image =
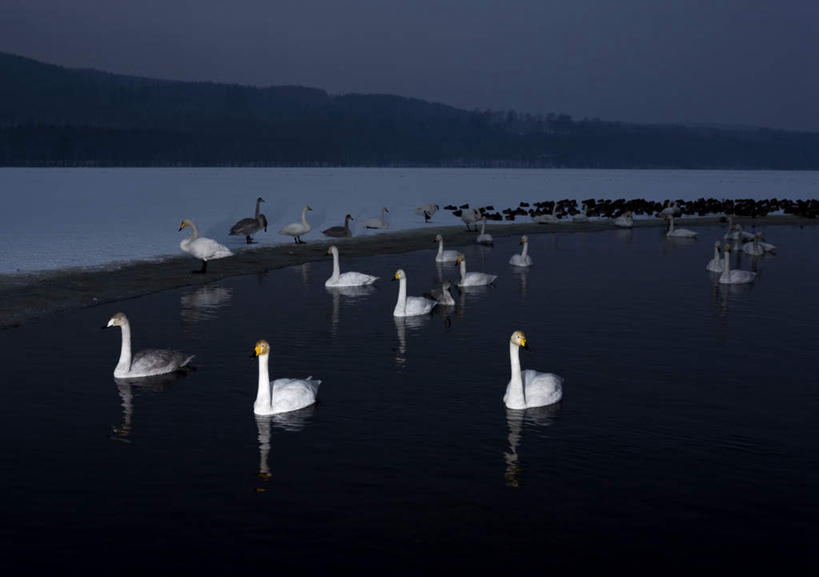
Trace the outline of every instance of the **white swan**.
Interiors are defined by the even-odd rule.
[[[414,213],[421,216],[424,216],[425,222],[429,222],[431,218],[439,208],[438,204],[431,203],[427,203],[417,207],[414,211]]]
[[[552,214],[543,214],[537,215],[533,217],[533,221],[539,224],[555,224],[559,222],[559,219],[557,215],[558,205],[556,201],[553,206]]]
[[[742,244],[742,250],[747,254],[754,256],[760,256],[766,252],[760,241],[762,237],[762,233],[758,233],[754,236],[753,241]]]
[[[585,202],[581,204],[582,212],[578,214],[572,215],[572,220],[575,222],[585,222],[589,220],[587,213],[587,205]]]
[[[720,256],[720,251],[721,245],[719,241],[714,242],[714,256],[707,264],[705,268],[711,272],[715,272],[719,273],[723,272],[724,268],[724,264]]]
[[[148,377],[170,373],[182,369],[187,366],[195,356],[172,350],[148,349],[131,354],[131,333],[130,326],[127,316],[120,312],[113,315],[103,328],[120,326],[122,340],[120,357],[112,375],[116,378],[139,378]]]
[[[733,240],[752,241],[754,237],[753,234],[742,230],[742,226],[739,224],[733,225],[733,217],[729,217],[729,232],[724,235],[724,240]]]
[[[384,229],[388,228],[388,224],[385,218],[385,213],[389,213],[389,211],[386,207],[382,207],[380,217],[376,217],[368,219],[362,222],[362,227],[369,229]]]
[[[658,213],[658,217],[667,218],[677,216],[682,216],[681,209],[677,205],[677,201],[673,199],[668,206],[664,208]]]
[[[476,239],[476,242],[483,245],[490,246],[494,244],[494,240],[491,234],[485,232],[486,220],[486,216],[482,214],[480,221],[481,224],[480,233]]]
[[[524,234],[521,238],[520,243],[523,247],[521,254],[515,254],[509,259],[509,263],[514,266],[521,267],[527,267],[532,266],[533,263],[531,258],[528,254],[528,236]]]
[[[427,293],[423,293],[425,297],[435,300],[442,306],[455,306],[456,303],[450,292],[451,286],[451,281],[447,278],[440,286],[432,288]]]
[[[407,296],[406,291],[406,275],[403,269],[398,269],[394,275],[393,280],[399,280],[399,290],[398,297],[394,311],[394,316],[399,317],[414,316],[427,314],[438,304],[437,301],[423,297]]]
[[[204,237],[200,237],[196,226],[190,219],[184,219],[181,224],[178,230],[180,231],[187,227],[191,227],[193,231],[190,237],[185,239],[180,242],[180,248],[193,256],[202,260],[202,268],[194,272],[206,274],[208,261],[232,256],[233,254],[229,249],[212,239]]]
[[[725,245],[724,266],[723,271],[719,278],[719,284],[746,284],[752,282],[757,274],[751,271],[739,270],[730,270],[730,256],[731,248],[730,244]]]
[[[313,210],[308,204],[302,211],[301,222],[290,223],[278,231],[280,234],[293,236],[296,244],[305,243],[300,237],[310,232],[312,228],[306,219],[306,213]]]
[[[759,238],[758,244],[762,247],[765,252],[776,252],[776,246],[772,244],[765,241],[765,237],[761,232]]]
[[[438,234],[434,237],[433,242],[438,242],[438,250],[435,258],[435,262],[451,262],[456,260],[458,256],[459,252],[454,250],[444,250],[444,245],[442,236]]]
[[[344,226],[336,226],[330,227],[322,231],[323,235],[330,237],[337,238],[352,237],[352,232],[349,226],[349,221],[354,219],[349,213],[345,217]]]
[[[477,222],[481,216],[479,209],[469,208],[462,209],[461,218],[465,224],[468,231],[472,231]]]
[[[697,233],[689,229],[680,228],[675,230],[674,221],[674,217],[670,215],[669,219],[670,225],[666,236],[670,238],[695,238],[697,235]]]
[[[229,235],[245,235],[247,244],[253,243],[252,235],[263,228],[266,233],[268,224],[265,214],[260,214],[260,203],[265,202],[262,197],[258,197],[256,203],[255,216],[252,218],[245,218],[238,221],[231,227]]]
[[[628,211],[618,217],[614,221],[614,225],[621,228],[633,228],[633,220],[632,211]]]
[[[512,335],[509,342],[509,351],[511,367],[511,378],[508,384],[503,400],[506,406],[511,409],[524,409],[553,404],[561,400],[563,378],[551,373],[544,373],[529,369],[521,371],[519,356],[519,349],[529,350],[525,335],[522,331],[515,331]]]
[[[376,281],[378,277],[358,272],[350,271],[342,273],[340,271],[338,251],[337,247],[333,245],[329,247],[327,253],[333,255],[333,272],[330,278],[325,281],[325,287],[344,287],[370,285]]]
[[[497,276],[495,275],[479,272],[466,272],[466,262],[464,254],[459,253],[456,263],[460,265],[460,281],[457,286],[461,287],[480,286],[485,286],[493,283]]]
[[[259,361],[258,386],[257,396],[253,408],[255,415],[271,415],[298,410],[311,405],[315,403],[318,390],[321,381],[314,379],[310,376],[304,379],[280,378],[270,382],[268,367],[270,347],[266,340],[258,340],[255,346],[254,353],[250,357],[258,357]]]

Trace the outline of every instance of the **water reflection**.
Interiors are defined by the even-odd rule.
[[[182,322],[189,323],[217,318],[219,310],[229,304],[232,297],[232,290],[218,285],[207,285],[199,288],[192,292],[185,294],[180,297],[181,312]]]
[[[134,388],[136,387],[142,390],[154,392],[164,392],[170,389],[174,383],[183,378],[187,374],[185,370],[168,374],[136,379],[118,378],[114,379],[121,400],[122,412],[122,423],[112,426],[112,434],[111,439],[122,442],[130,443],[133,426],[133,408]]]
[[[331,295],[332,306],[331,311],[331,336],[336,337],[340,319],[340,312],[342,297],[351,303],[365,298],[375,293],[377,289],[372,285],[366,285],[362,286],[336,287],[325,287],[326,291]]]
[[[296,432],[302,430],[314,416],[315,410],[315,405],[311,405],[300,410],[276,415],[255,415],[256,420],[259,446],[259,468],[258,477],[265,482],[271,478],[269,460],[271,445],[271,432],[274,427],[290,432]],[[266,491],[264,487],[259,487],[256,491]]]
[[[306,262],[299,266],[301,272],[302,282],[306,287],[310,284],[311,276],[311,262]]]
[[[633,237],[633,231],[631,228],[619,229],[615,231],[616,238],[621,241],[627,244],[631,244]]]
[[[506,416],[508,432],[508,451],[504,453],[504,460],[506,464],[504,475],[507,487],[519,487],[524,471],[519,459],[518,448],[522,439],[523,424],[527,424],[529,428],[550,426],[560,407],[560,403],[551,405],[523,410],[506,409]]]
[[[514,275],[518,278],[519,284],[519,292],[522,299],[527,296],[528,288],[528,283],[529,267],[511,267]]]
[[[426,324],[429,320],[429,315],[419,315],[408,317],[399,317],[393,316],[397,335],[398,345],[395,351],[395,364],[403,368],[407,363],[407,330],[413,331],[417,330]]]

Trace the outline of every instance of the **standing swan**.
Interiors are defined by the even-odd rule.
[[[179,230],[180,231],[187,227],[191,227],[193,231],[190,237],[180,242],[180,248],[193,256],[202,260],[202,268],[194,273],[199,273],[203,274],[207,272],[207,264],[208,260],[214,260],[234,255],[229,249],[212,239],[204,237],[200,237],[196,226],[190,219],[184,219],[181,223]]]
[[[233,225],[230,230],[230,235],[245,235],[247,244],[254,243],[251,235],[257,232],[263,228],[266,233],[268,224],[265,214],[260,214],[260,203],[265,202],[262,197],[258,197],[256,203],[255,216],[252,218],[245,218],[240,220]]]
[[[529,257],[528,252],[528,236],[524,235],[521,238],[520,243],[523,247],[521,254],[515,254],[510,258],[509,263],[514,266],[523,267],[530,267],[533,263],[531,257]]]
[[[393,315],[397,317],[402,317],[424,315],[428,313],[437,305],[437,301],[422,297],[406,296],[406,275],[403,269],[398,269],[394,275],[393,280],[399,280],[399,293]]]
[[[280,378],[270,382],[268,367],[270,347],[268,341],[260,340],[255,344],[254,353],[250,356],[259,358],[258,390],[253,409],[256,415],[271,415],[298,410],[311,405],[315,403],[318,390],[321,380],[313,380],[311,376],[304,379]]]
[[[511,378],[508,384],[503,400],[508,409],[524,409],[553,404],[561,400],[563,378],[551,373],[544,373],[529,369],[521,371],[519,356],[519,349],[529,350],[525,335],[522,331],[515,331],[510,338],[509,349],[511,368]]]
[[[389,211],[386,207],[382,207],[381,212],[381,216],[372,218],[365,220],[362,224],[365,228],[370,229],[384,229],[388,228],[388,224],[385,218],[385,213],[389,213]]]
[[[180,370],[187,366],[194,356],[172,350],[149,349],[132,354],[131,347],[131,334],[130,325],[127,317],[124,313],[120,312],[113,315],[103,329],[117,326],[121,328],[122,343],[120,357],[113,374],[115,378],[141,378],[165,374]]]
[[[333,273],[325,282],[325,287],[345,287],[369,285],[375,282],[378,277],[358,272],[350,271],[342,273],[340,271],[338,251],[337,247],[334,245],[329,247],[327,253],[333,255]]]
[[[307,223],[306,217],[306,213],[313,210],[309,205],[306,205],[302,211],[301,222],[291,223],[282,228],[279,232],[280,234],[293,236],[295,243],[300,244],[305,242],[300,237],[305,234],[309,233],[311,230],[311,225]]]
[[[451,262],[456,260],[458,256],[458,251],[452,250],[444,250],[444,244],[442,236],[438,234],[434,237],[433,242],[438,242],[438,250],[435,259],[436,262]]]
[[[724,264],[720,256],[720,251],[721,245],[719,241],[714,242],[714,256],[707,264],[705,268],[711,272],[715,272],[719,273],[723,272],[724,268]]]
[[[756,273],[751,271],[739,270],[730,270],[730,259],[731,245],[726,243],[725,249],[724,264],[724,268],[719,280],[719,284],[746,284],[751,282],[755,279]]]
[[[493,283],[497,276],[495,275],[479,272],[466,272],[466,264],[464,255],[459,253],[459,254],[455,263],[460,265],[460,282],[458,283],[458,287],[480,286],[485,286]]]

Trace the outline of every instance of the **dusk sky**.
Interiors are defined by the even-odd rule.
[[[648,123],[672,122],[729,124],[819,131],[819,79],[815,65],[819,51],[819,1],[708,0],[576,0],[561,2],[546,0],[362,0],[233,0],[144,0],[140,2],[0,0],[0,50],[60,65],[165,79],[202,80],[262,86],[299,85],[321,88],[331,93],[387,93],[439,102],[463,108],[513,109],[532,113],[567,113],[573,116]]]

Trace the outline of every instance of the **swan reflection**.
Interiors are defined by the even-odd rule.
[[[130,438],[133,431],[133,408],[134,388],[152,392],[164,392],[170,389],[174,383],[183,378],[188,373],[185,371],[178,371],[173,373],[133,379],[119,378],[114,379],[121,400],[122,412],[122,423],[112,426],[112,434],[111,439],[123,442],[130,443]]]
[[[315,404],[299,410],[275,415],[255,415],[256,420],[259,446],[259,468],[258,477],[264,481],[270,480],[271,476],[269,462],[269,458],[271,446],[271,432],[274,427],[290,432],[296,432],[302,430],[314,416],[315,410]],[[258,488],[257,491],[264,491],[264,488]]]
[[[362,285],[358,286],[334,287],[325,287],[325,289],[331,296],[332,303],[331,316],[331,324],[332,336],[336,336],[336,334],[340,318],[340,312],[342,297],[351,303],[365,298],[375,293],[376,291],[375,287],[371,285]]]
[[[407,362],[407,328],[411,331],[417,330],[429,321],[429,315],[417,315],[419,316],[401,317],[392,316],[395,323],[398,345],[395,351],[395,364],[404,367]]]
[[[229,304],[232,297],[232,290],[218,285],[207,285],[199,288],[192,292],[185,294],[180,297],[181,315],[183,322],[195,322],[217,318],[219,310]]]
[[[631,244],[633,236],[633,230],[630,228],[623,228],[615,231],[615,236],[616,234],[617,239],[627,244]]]
[[[506,485],[510,487],[519,487],[524,470],[519,459],[518,448],[521,442],[524,423],[530,428],[550,426],[559,410],[561,403],[522,410],[506,409],[506,416],[508,432],[508,451],[504,453],[504,460],[506,464],[504,475]]]
[[[528,291],[528,283],[529,267],[510,267],[514,275],[518,277],[519,283],[519,291],[522,298],[526,296]]]

